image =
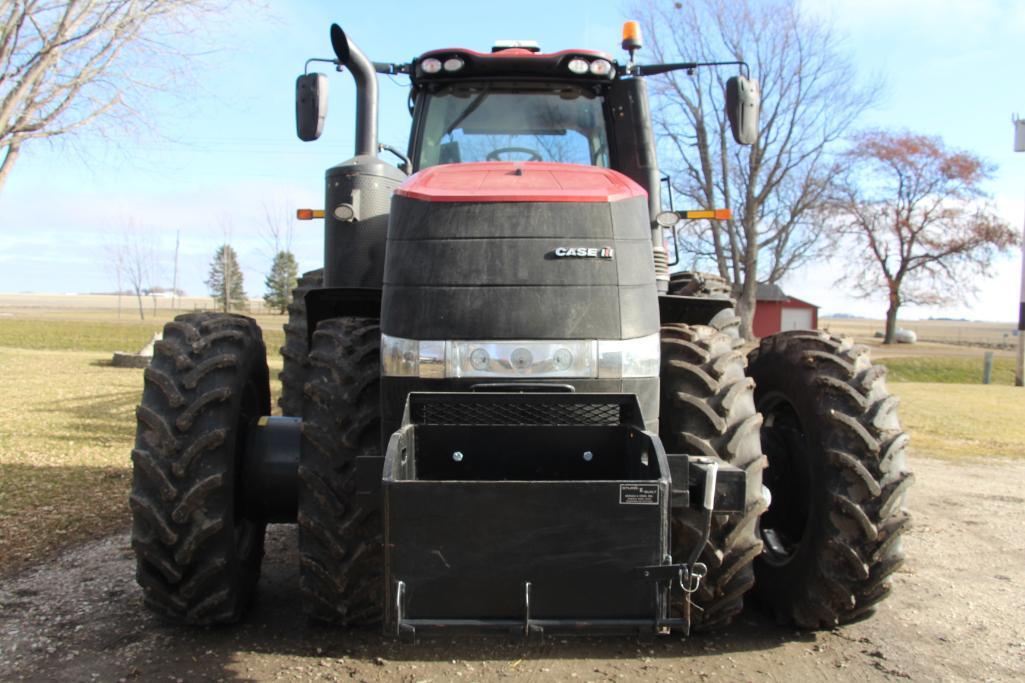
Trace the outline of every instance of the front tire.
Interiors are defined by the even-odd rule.
[[[259,417],[270,413],[270,401],[266,353],[259,327],[250,318],[228,314],[201,313],[182,315],[166,325],[150,367],[145,370],[145,389],[137,411],[138,431],[132,455],[133,475],[130,505],[133,513],[132,544],[137,560],[137,576],[147,607],[172,621],[197,625],[233,622],[240,618],[250,601],[257,584],[263,552],[265,522],[248,517],[241,505],[240,472],[243,465],[246,432]]]
[[[348,625],[380,622],[383,609],[383,577],[382,524],[378,511],[360,506],[356,498],[356,457],[379,455],[380,329],[376,318],[340,318],[321,321],[314,332],[305,387],[299,474],[298,514],[301,588],[305,613],[317,620]]]
[[[901,431],[896,412],[898,400],[885,389],[885,368],[871,364],[866,347],[853,345],[851,341],[815,331],[790,331],[767,337],[749,356],[749,374],[756,382],[756,402],[765,419],[761,442],[770,462],[765,479],[773,499],[759,526],[766,550],[756,565],[756,594],[780,622],[808,628],[826,628],[867,616],[890,591],[890,577],[904,561],[900,535],[910,521],[904,506],[905,494],[913,479],[906,467],[907,436]]]
[[[717,458],[746,471],[747,497],[745,511],[738,513],[713,515],[710,538],[702,549],[699,559],[708,567],[708,573],[691,599],[699,609],[690,613],[694,630],[710,630],[728,625],[743,606],[743,599],[754,583],[752,563],[762,549],[757,533],[757,520],[765,508],[762,492],[762,470],[765,464],[758,437],[761,418],[755,410],[752,380],[745,377],[745,357],[734,349],[736,337],[732,326],[723,331],[711,326],[673,324],[662,326],[662,354],[660,420],[660,436],[667,452]],[[676,562],[686,562],[704,533],[704,512],[684,508],[673,513],[671,554]],[[680,605],[685,596],[677,592],[673,597],[674,605]]]
[[[297,281],[297,285],[292,291],[292,299],[288,306],[288,321],[284,326],[284,345],[280,348],[283,364],[279,377],[281,384],[281,391],[278,401],[283,416],[298,417],[302,414],[303,388],[306,380],[307,360],[309,349],[307,338],[307,313],[305,301],[306,293],[323,285],[323,269],[317,269],[303,274]]]

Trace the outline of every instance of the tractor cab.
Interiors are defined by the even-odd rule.
[[[449,163],[494,161],[540,161],[612,167],[610,147],[610,114],[607,95],[619,68],[609,55],[580,49],[544,54],[533,44],[525,49],[523,41],[515,41],[511,47],[499,43],[490,54],[463,49],[434,50],[418,57],[410,66],[414,105],[414,122],[409,145],[413,170]]]

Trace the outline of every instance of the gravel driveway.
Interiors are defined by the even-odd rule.
[[[434,639],[407,646],[371,632],[321,628],[306,623],[299,610],[294,528],[280,525],[270,530],[257,605],[242,625],[211,629],[184,629],[165,625],[143,611],[126,532],[64,552],[52,564],[0,581],[0,680],[239,680],[492,681],[497,679],[607,681],[632,680],[1022,680],[1025,673],[1025,463],[1004,461],[971,466],[926,459],[913,459],[917,482],[908,499],[916,522],[905,540],[909,561],[895,577],[895,593],[871,619],[827,632],[802,633],[770,623],[751,608],[726,632],[688,639],[662,638],[643,643],[631,638],[552,638],[534,645],[495,639]]]

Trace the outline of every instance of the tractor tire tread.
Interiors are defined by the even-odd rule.
[[[380,434],[379,395],[379,355],[380,331],[376,318],[339,318],[322,321],[314,333],[308,361],[303,408],[302,443],[299,473],[299,515],[300,585],[305,613],[315,620],[354,626],[381,620],[383,600],[380,515],[375,511],[360,506],[356,499],[355,465],[357,456],[378,455]]]
[[[907,436],[901,431],[896,412],[898,401],[885,388],[886,369],[871,364],[867,348],[840,337],[817,331],[788,331],[764,338],[748,357],[748,370],[760,392],[785,394],[797,410],[809,440],[809,454],[820,459],[811,486],[821,515],[814,516],[805,532],[814,552],[795,554],[789,566],[772,567],[767,560],[756,563],[756,595],[781,623],[792,623],[807,629],[829,628],[865,617],[890,591],[890,577],[903,563],[901,536],[910,519],[904,508],[905,496],[914,476],[906,469]],[[800,588],[786,589],[800,578]]]
[[[303,273],[292,292],[292,299],[287,308],[288,322],[284,324],[284,343],[280,350],[283,362],[282,369],[278,376],[281,383],[281,392],[277,402],[284,416],[297,417],[301,415],[308,353],[309,349],[305,301],[304,296],[308,291],[321,287],[323,283],[323,268]]]
[[[735,351],[738,338],[734,314],[718,316],[713,325],[666,324],[662,329],[662,353],[660,435],[667,452],[716,457],[746,471],[748,486],[748,498],[744,512],[714,515],[709,539],[698,557],[708,568],[708,575],[691,598],[698,609],[691,611],[692,627],[696,632],[726,627],[742,609],[744,598],[754,583],[752,563],[761,552],[762,544],[757,534],[757,518],[765,508],[761,487],[761,474],[764,464],[759,439],[759,417],[755,411],[753,385],[744,373],[746,358]],[[702,514],[694,509],[674,511],[672,522],[672,554],[675,561],[686,561],[702,535]],[[683,595],[673,593],[674,604],[682,604]]]
[[[256,589],[263,552],[264,523],[236,516],[236,492],[233,482],[236,453],[235,438],[246,438],[239,432],[241,399],[250,390],[252,419],[270,412],[270,403],[266,353],[259,327],[248,317],[215,313],[193,313],[178,317],[164,327],[163,352],[157,353],[144,375],[144,393],[136,412],[138,427],[133,456],[132,490],[129,501],[133,515],[132,544],[137,560],[137,580],[143,591],[145,604],[161,616],[178,623],[204,625],[234,621],[241,617]],[[235,531],[255,541],[239,545]]]

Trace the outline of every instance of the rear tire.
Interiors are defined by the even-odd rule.
[[[153,362],[145,372],[145,389],[137,411],[138,431],[132,455],[133,475],[130,505],[133,513],[132,544],[137,560],[137,576],[147,607],[172,621],[196,625],[234,622],[244,613],[257,584],[263,552],[265,522],[247,517],[241,505],[240,477],[247,429],[261,416],[269,414],[270,404],[266,353],[259,327],[248,317],[226,314],[200,313],[179,316],[165,326],[162,340],[156,343]]]
[[[320,288],[323,282],[323,268],[302,274],[292,292],[292,299],[288,306],[288,321],[284,326],[284,345],[279,349],[283,359],[283,368],[279,375],[281,383],[281,393],[277,402],[284,416],[298,417],[302,414],[303,387],[305,382],[308,351],[306,306],[304,296],[310,290]]]
[[[301,588],[305,613],[317,620],[350,625],[379,622],[383,612],[383,580],[382,523],[378,510],[361,508],[356,499],[356,457],[379,455],[380,433],[379,399],[380,385],[380,329],[376,318],[339,318],[322,321],[313,335],[303,409],[302,440],[299,468],[298,514]]]
[[[780,622],[808,628],[827,628],[869,615],[890,590],[890,576],[904,563],[900,536],[910,522],[903,501],[914,476],[906,469],[906,435],[901,431],[896,412],[898,400],[885,389],[885,368],[871,364],[866,347],[817,331],[790,331],[764,338],[749,356],[749,374],[756,382],[756,404],[765,417],[761,441],[770,462],[765,481],[772,494],[771,506],[761,520],[760,530],[766,551],[756,564],[756,595]]]
[[[745,360],[742,354],[734,350],[735,335],[711,326],[673,324],[662,326],[662,348],[660,436],[667,452],[718,458],[747,472],[747,496],[745,512],[713,515],[709,540],[702,549],[699,560],[708,566],[708,573],[691,599],[698,608],[691,612],[692,629],[709,630],[726,626],[743,607],[743,598],[754,583],[752,563],[762,550],[757,533],[757,520],[765,508],[761,480],[765,461],[759,442],[760,415],[755,411],[753,383],[744,373]],[[671,552],[675,562],[686,562],[703,535],[704,512],[683,508],[672,513]],[[673,594],[674,610],[683,604],[684,595],[678,591]]]
[[[671,273],[668,294],[677,295],[732,300],[732,286],[726,279],[716,274],[685,271]]]

